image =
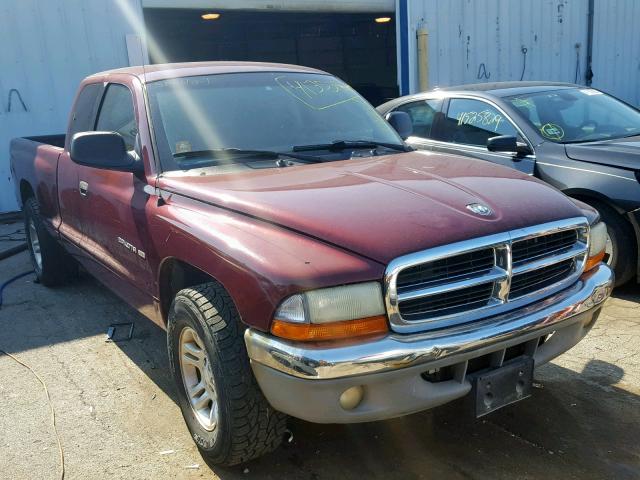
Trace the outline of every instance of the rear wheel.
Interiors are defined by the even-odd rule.
[[[204,459],[212,465],[235,465],[256,458],[277,448],[281,442],[286,428],[286,416],[274,410],[265,399],[252,373],[245,345],[239,316],[231,299],[224,289],[217,283],[207,283],[182,290],[176,295],[170,311],[167,332],[168,349],[171,369],[178,391],[178,401],[188,428]]]
[[[27,244],[31,259],[38,280],[45,286],[57,286],[65,283],[77,275],[78,269],[77,263],[47,231],[40,216],[40,208],[36,199],[32,197],[24,202],[24,219]]]
[[[623,285],[635,276],[637,264],[637,249],[633,230],[631,225],[618,213],[614,209],[603,203],[595,201],[591,201],[590,205],[597,209],[602,219],[606,224],[608,237],[605,252],[605,256],[604,261],[611,267],[615,274],[615,286]]]

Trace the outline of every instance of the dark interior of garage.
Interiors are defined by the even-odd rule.
[[[260,61],[288,63],[308,66],[327,71],[341,78],[352,86],[375,106],[398,95],[396,57],[396,43],[395,20],[389,13],[325,13],[254,11],[216,11],[217,18],[207,20],[202,18],[207,12],[190,9],[156,9],[146,8],[144,12],[146,26],[160,48],[166,60],[171,62],[217,60]],[[156,63],[161,60],[152,56],[149,61]],[[385,17],[390,19],[384,23],[376,20]]]

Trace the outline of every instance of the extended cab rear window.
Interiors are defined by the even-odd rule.
[[[82,88],[75,103],[70,122],[69,133],[69,141],[75,133],[93,130],[95,121],[97,108],[102,94],[103,88],[102,82],[101,83],[89,84]]]

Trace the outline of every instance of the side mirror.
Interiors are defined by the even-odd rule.
[[[525,143],[517,141],[517,137],[513,136],[498,136],[487,139],[487,149],[492,152],[503,152],[515,154],[520,157],[532,154],[533,152],[529,146]]]
[[[413,134],[413,127],[412,122],[410,116],[405,112],[401,112],[395,111],[387,114],[385,118],[389,123],[398,133],[403,140],[404,140]]]
[[[71,159],[76,163],[91,167],[118,171],[131,172],[137,174],[143,170],[143,165],[141,161],[137,159],[135,155],[127,151],[124,140],[121,135],[115,132],[95,131],[76,133],[71,140],[70,151]]]

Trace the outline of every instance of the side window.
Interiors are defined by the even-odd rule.
[[[93,130],[98,100],[103,88],[101,83],[87,85],[82,89],[74,105],[74,110],[71,117],[69,128],[69,137],[73,136],[75,133]]]
[[[133,150],[137,132],[137,128],[133,106],[133,101],[131,93],[127,87],[117,84],[110,84],[104,96],[99,112],[95,130],[100,131],[111,131],[119,133],[124,139],[128,150]]]
[[[440,110],[442,103],[442,99],[428,99],[430,100],[419,101],[405,104],[398,107],[396,111],[406,112],[410,116],[413,126],[413,136],[424,138],[426,139],[431,138],[431,129],[437,114]]]
[[[447,142],[479,146],[485,146],[489,138],[502,135],[517,136],[517,131],[510,121],[497,109],[483,101],[471,99],[454,98],[449,101],[448,111],[444,122],[443,135],[443,140]]]

